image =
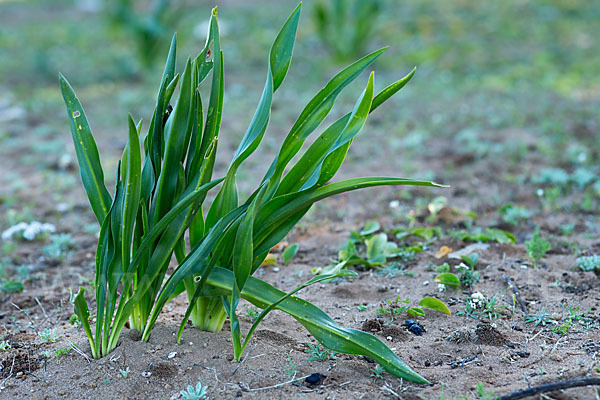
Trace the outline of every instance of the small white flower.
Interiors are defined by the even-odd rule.
[[[471,268],[465,264],[461,262],[459,265],[455,266],[455,269],[459,271],[468,270]]]
[[[485,301],[485,297],[482,293],[478,292],[476,292],[471,295],[471,302],[474,308],[478,308],[478,307],[482,306]]]
[[[41,223],[37,221],[30,222],[32,223],[21,222],[9,228],[2,233],[2,240],[9,240],[17,235],[23,238],[31,241],[35,239],[38,235],[46,233],[53,233],[57,231],[54,225],[47,223]]]

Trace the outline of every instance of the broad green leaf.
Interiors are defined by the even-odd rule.
[[[368,221],[360,231],[360,235],[365,236],[371,235],[381,229],[381,228],[380,224],[376,221]]]
[[[286,247],[282,254],[282,259],[285,265],[289,264],[290,261],[294,258],[297,253],[299,249],[299,245],[295,243]]]
[[[451,313],[447,305],[437,298],[426,296],[419,302],[419,305],[424,308],[436,310],[446,314],[450,315]]]
[[[413,308],[408,308],[407,311],[406,311],[409,316],[419,316],[424,317],[425,315],[425,314],[422,308],[412,307]]]
[[[104,183],[104,174],[102,168],[96,143],[90,128],[83,108],[73,89],[67,80],[60,73],[59,76],[61,90],[68,114],[73,139],[83,184],[93,211],[100,225],[101,225],[110,207],[112,200],[110,195]]]
[[[387,240],[387,236],[384,232],[379,234],[375,235],[366,240],[366,253],[368,261],[372,264],[376,264],[383,265],[386,261],[385,252],[388,241]]]
[[[442,284],[455,287],[460,287],[461,285],[460,279],[454,274],[452,273],[446,272],[448,273],[442,273],[437,276],[434,280],[435,283]]]

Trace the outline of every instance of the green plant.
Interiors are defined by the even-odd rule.
[[[81,328],[82,324],[79,318],[76,314],[73,314],[69,319],[69,323],[79,329]]]
[[[130,371],[129,366],[128,366],[124,369],[119,369],[119,371],[122,377],[124,378],[128,378]]]
[[[396,262],[391,265],[386,264],[391,259],[407,261],[413,258],[415,253],[422,251],[422,245],[418,244],[412,246],[398,247],[394,242],[390,241],[386,233],[375,233],[381,229],[379,223],[373,221],[367,223],[364,228],[359,231],[352,231],[345,247],[338,252],[338,258],[336,264],[329,265],[324,267],[316,267],[311,271],[316,274],[328,274],[337,273],[345,269],[350,266],[357,266],[364,269],[380,268],[379,273],[390,274],[401,273]]]
[[[187,400],[203,400],[208,399],[208,393],[207,395],[208,386],[204,386],[198,377],[199,382],[197,382],[195,387],[188,385],[187,390],[181,390],[180,392],[182,399]]]
[[[595,274],[600,275],[600,255],[593,255],[589,256],[583,256],[576,258],[577,267],[586,272],[593,271]]]
[[[60,348],[55,350],[55,353],[56,357],[60,357],[69,354],[69,353],[71,350],[71,348],[69,347],[65,348],[60,349]]]
[[[541,236],[539,227],[537,227],[534,232],[531,239],[525,242],[528,254],[533,263],[535,268],[537,269],[537,263],[539,262],[546,252],[550,250],[551,246],[548,240]]]
[[[258,148],[268,125],[273,94],[282,83],[290,64],[301,7],[297,6],[278,34],[270,51],[266,84],[255,114],[236,152],[224,178],[212,179],[223,104],[223,55],[220,45],[216,8],[212,14],[206,45],[198,57],[187,60],[181,79],[175,73],[176,40],[174,36],[161,83],[155,111],[143,144],[143,158],[139,147],[141,124],[129,117],[129,139],[117,168],[114,195],[106,189],[97,147],[81,105],[65,78],[60,78],[83,182],[92,208],[101,226],[96,261],[96,327],[93,335],[89,321],[89,310],[81,287],[74,300],[75,310],[89,339],[94,358],[105,356],[114,348],[125,323],[142,332],[142,340],[147,341],[158,316],[166,303],[185,290],[190,303],[176,337],[179,342],[188,319],[201,330],[220,331],[226,318],[230,318],[235,360],[239,361],[256,327],[269,312],[276,308],[293,316],[320,342],[332,350],[368,355],[394,375],[418,382],[427,382],[411,370],[382,342],[363,332],[341,327],[315,306],[291,295],[310,285],[340,276],[354,275],[348,271],[315,277],[288,294],[253,276],[275,244],[279,243],[317,201],[347,191],[379,185],[406,185],[439,186],[431,182],[394,178],[359,178],[328,184],[340,167],[353,140],[363,126],[368,115],[407,83],[414,71],[374,96],[374,77],[372,73],[353,111],[341,117],[324,131],[290,169],[289,164],[310,134],[315,131],[330,111],[339,93],[356,78],[382,53],[383,49],[365,56],[336,75],[307,105],[292,128],[259,187],[240,205],[235,177],[241,164]],[[242,341],[240,324],[236,313],[241,297],[263,310]],[[198,88],[212,71],[210,95],[205,114]],[[204,204],[208,191],[221,183],[221,187],[211,204]],[[179,264],[169,277],[167,271],[173,254]],[[180,84],[176,103],[171,98]],[[175,103],[172,112],[168,112],[171,101]]]
[[[391,318],[390,322],[394,320],[395,317],[405,313],[410,316],[425,316],[425,309],[429,309],[438,311],[448,315],[452,314],[447,306],[447,305],[437,298],[426,296],[421,299],[417,306],[410,306],[410,299],[402,299],[398,296],[392,300],[389,300],[385,303],[381,303],[376,311],[376,315],[383,316],[389,315]]]
[[[454,231],[450,232],[450,237],[470,242],[496,242],[502,244],[510,244],[515,242],[516,240],[515,236],[511,233],[497,228],[486,228],[485,231],[480,227],[476,227],[471,229]]]
[[[496,396],[492,390],[486,390],[482,382],[478,382],[476,386],[476,389],[478,396],[480,400],[494,400],[498,398],[498,396]]]
[[[294,378],[297,372],[296,369],[296,364],[291,358],[289,354],[288,353],[287,360],[287,364],[284,368],[290,380]]]
[[[568,304],[563,304],[563,308],[567,311],[567,317],[562,319],[560,323],[552,329],[553,332],[561,335],[565,335],[570,329],[574,323],[579,322],[584,324],[588,324],[594,321],[593,318],[588,318],[584,316],[584,313],[578,312],[580,307],[580,306],[573,307],[567,303]]]
[[[498,299],[497,294],[488,299],[480,293],[476,292],[471,295],[471,297],[466,299],[465,304],[455,315],[469,317],[475,319],[488,318],[486,319],[493,320],[499,318],[500,314],[497,312],[501,309],[506,308],[506,306],[500,306],[496,305]]]
[[[56,328],[51,329],[47,328],[46,327],[43,331],[37,333],[44,341],[49,342],[56,342],[60,337],[60,335],[56,333]]]
[[[529,219],[532,215],[531,211],[526,208],[522,206],[516,206],[512,204],[508,204],[500,207],[499,212],[502,217],[503,221],[509,224],[514,225],[518,225],[520,221]]]
[[[549,323],[556,323],[550,314],[546,313],[544,307],[541,307],[536,314],[525,314],[525,323],[534,323],[534,327],[540,325],[544,326]]]
[[[315,4],[314,11],[315,24],[321,41],[333,51],[335,57],[341,60],[352,58],[363,53],[373,30],[377,25],[374,21],[381,11],[381,0],[364,1],[360,0],[335,0],[331,1],[321,1]]]
[[[379,365],[377,365],[371,369],[371,373],[370,375],[375,381],[383,378],[383,375],[382,375],[384,371]]]
[[[252,306],[246,306],[246,312],[245,314],[248,319],[250,319],[251,322],[255,322],[258,317],[259,317],[260,313],[258,309],[256,307]]]
[[[12,347],[9,342],[10,341],[4,340],[3,339],[0,343],[0,350],[3,351],[7,350],[12,348]]]
[[[66,257],[70,256],[70,250],[75,248],[75,243],[70,234],[66,234],[50,234],[50,243],[42,248],[43,252],[45,256],[52,260],[58,261],[62,261]]]
[[[449,265],[447,264],[437,267],[437,271],[441,273],[433,280],[440,285],[446,285],[454,287],[459,287],[463,285],[467,287],[471,287],[479,281],[481,276],[479,272],[474,270],[479,258],[478,253],[470,253],[472,254],[462,256],[463,263],[460,264],[455,267],[460,273],[460,277],[453,273],[449,272]]]
[[[289,264],[289,263],[297,253],[299,249],[299,245],[297,244],[293,244],[285,248],[282,254],[282,258],[285,265]]]
[[[336,359],[336,352],[332,350],[323,347],[322,349],[320,344],[314,345],[310,343],[306,343],[309,348],[310,349],[303,351],[312,355],[306,361],[323,361],[331,359]]]
[[[143,67],[148,67],[152,65],[160,52],[160,50],[168,45],[169,33],[181,13],[173,3],[168,0],[153,0],[151,9],[145,14],[136,8],[135,3],[131,0],[109,0],[105,1],[107,15],[112,23],[126,31],[130,37],[134,39],[137,46],[138,57]]]

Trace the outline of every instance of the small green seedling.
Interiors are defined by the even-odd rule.
[[[499,210],[499,214],[501,215],[504,222],[515,226],[519,224],[519,222],[529,219],[532,215],[531,211],[526,208],[522,206],[516,206],[512,204],[502,206]]]
[[[296,369],[296,363],[292,360],[290,355],[288,353],[287,360],[287,364],[284,368],[290,380],[294,378],[297,372]]]
[[[499,310],[508,307],[504,306],[497,306],[498,297],[495,295],[489,299],[480,293],[476,292],[465,300],[465,304],[460,311],[457,312],[456,315],[468,317],[475,319],[485,319],[494,320],[500,317]]]
[[[12,348],[12,347],[9,342],[10,341],[4,340],[3,339],[0,343],[0,351],[4,351]]]
[[[336,359],[336,352],[328,349],[324,347],[322,348],[320,344],[314,345],[307,342],[308,350],[303,351],[312,355],[306,361],[323,361]]]
[[[68,257],[72,254],[71,250],[75,248],[75,243],[70,234],[60,233],[62,234],[51,234],[49,238],[50,238],[50,242],[48,245],[44,246],[42,250],[45,256],[50,260],[61,261]]]
[[[379,365],[377,365],[370,370],[371,372],[370,376],[376,381],[380,379],[383,379],[383,375],[384,369]]]
[[[130,371],[130,369],[128,365],[125,369],[119,369],[119,371],[122,377],[126,379],[129,375]]]
[[[60,335],[56,333],[56,328],[51,329],[47,328],[37,334],[45,341],[55,343],[60,337]]]
[[[576,261],[577,267],[586,272],[593,272],[598,275],[600,275],[600,255],[593,255],[587,256],[578,257]]]
[[[525,323],[533,323],[536,327],[541,324],[543,326],[550,323],[555,324],[556,322],[550,314],[546,313],[544,307],[541,307],[536,314],[529,314],[525,315]]]
[[[527,249],[528,255],[532,261],[535,269],[537,269],[537,264],[551,247],[550,243],[544,237],[540,236],[540,230],[538,226],[534,232],[531,239],[525,243]]]
[[[418,305],[419,306],[411,307],[409,299],[402,299],[398,295],[394,300],[389,300],[384,304],[382,302],[376,312],[377,315],[382,316],[390,316],[391,319],[388,324],[392,322],[394,318],[404,313],[410,316],[418,316],[425,317],[425,309],[429,309],[438,311],[448,315],[452,315],[447,305],[437,298],[427,296],[422,298]]]
[[[246,316],[252,323],[256,321],[260,314],[260,312],[258,308],[254,306],[246,306],[246,310],[245,314]]]
[[[453,273],[449,272],[449,265],[445,264],[437,268],[438,272],[443,271],[433,280],[440,285],[450,286],[458,288],[462,285],[467,287],[471,287],[479,281],[481,276],[479,272],[474,270],[479,258],[478,253],[470,253],[472,254],[462,256],[463,263],[460,264],[455,267],[460,273],[460,277]]]
[[[297,244],[292,244],[285,249],[282,254],[282,258],[285,265],[289,264],[289,263],[296,255],[299,249],[299,245]]]
[[[71,349],[70,347],[66,347],[68,348],[64,348],[60,349],[60,348],[55,350],[55,354],[57,358],[68,354],[70,353]]]
[[[198,377],[199,382],[197,382],[195,387],[188,385],[187,390],[180,391],[181,397],[184,400],[208,400],[208,393],[207,395],[208,386],[204,386]]]
[[[480,227],[476,227],[468,230],[462,230],[450,232],[450,237],[458,239],[467,242],[496,242],[502,244],[511,244],[516,241],[516,237],[512,233],[496,228],[487,228],[484,230]]]

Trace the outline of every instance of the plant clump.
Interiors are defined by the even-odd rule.
[[[104,174],[95,140],[80,102],[70,84],[60,75],[60,84],[66,105],[82,179],[92,210],[101,226],[96,257],[95,297],[96,301],[95,330],[90,323],[90,314],[82,287],[74,297],[75,313],[86,333],[95,359],[105,356],[116,346],[125,323],[142,333],[142,340],[147,341],[158,317],[166,304],[181,293],[187,293],[189,304],[177,334],[178,342],[189,318],[194,326],[207,331],[220,331],[229,318],[235,359],[239,361],[257,326],[271,310],[278,309],[293,316],[326,348],[336,352],[363,355],[372,358],[391,374],[418,383],[428,382],[412,370],[380,340],[364,332],[342,327],[317,307],[293,295],[307,286],[341,276],[356,275],[350,270],[316,276],[287,294],[253,276],[269,254],[270,249],[282,240],[317,201],[348,191],[383,185],[439,186],[432,182],[388,177],[356,178],[330,183],[343,162],[349,148],[370,114],[412,79],[414,71],[376,94],[372,72],[353,109],[326,128],[295,164],[291,163],[307,139],[322,123],[331,110],[340,92],[363,73],[386,49],[380,49],[363,57],[338,73],[314,96],[300,113],[260,184],[246,199],[240,199],[236,182],[237,172],[244,161],[257,150],[267,130],[274,94],[281,85],[290,66],[301,9],[300,4],[285,23],[273,43],[268,58],[266,82],[255,113],[223,177],[213,178],[223,112],[224,82],[224,56],[220,42],[216,8],[212,13],[205,47],[196,57],[188,58],[183,71],[176,74],[176,36],[172,41],[148,132],[142,140],[142,122],[128,117],[128,142],[117,165],[113,194],[104,185]],[[261,310],[242,339],[241,324],[237,314],[241,298]],[[200,87],[208,85],[209,101],[202,99]],[[220,186],[211,202],[207,194]],[[178,265],[168,274],[172,257]]]

